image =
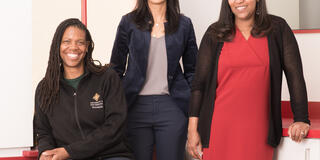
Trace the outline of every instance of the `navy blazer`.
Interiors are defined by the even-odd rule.
[[[131,17],[130,13],[122,17],[121,21],[118,27],[110,61],[113,67],[118,73],[122,80],[126,95],[127,102],[129,110],[144,85],[146,78],[146,73],[151,35],[150,31],[143,31],[137,28]],[[188,17],[181,15],[180,18],[179,26],[176,32],[172,34],[165,34],[165,38],[168,63],[168,69],[167,74],[169,91],[170,95],[176,103],[183,111],[187,116],[190,96],[191,81],[194,75],[196,60],[196,56],[198,49],[196,42],[195,34],[191,20]],[[183,71],[179,62],[182,57]],[[167,25],[165,22],[165,28]]]

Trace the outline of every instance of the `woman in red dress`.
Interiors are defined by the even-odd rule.
[[[290,28],[282,18],[269,15],[267,13],[265,0],[223,0],[219,20],[209,27],[202,40],[199,51],[196,73],[193,81],[187,145],[189,152],[194,158],[208,160],[272,160],[273,150],[279,143],[282,135],[281,116],[281,89],[282,71],[286,73],[294,116],[294,122],[289,128],[289,135],[295,141],[299,142],[307,135],[310,122],[308,118],[307,97],[299,50],[294,36]]]

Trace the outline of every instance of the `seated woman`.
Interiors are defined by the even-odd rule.
[[[37,137],[40,160],[63,159],[90,159],[113,160],[129,160],[133,157],[125,140],[124,132],[127,113],[127,109],[124,94],[119,77],[114,71],[106,66],[101,66],[100,62],[93,60],[92,55],[94,44],[90,34],[86,27],[77,19],[67,19],[59,25],[54,35],[51,46],[47,70],[45,76],[38,85],[35,97],[35,114],[34,121]],[[98,62],[98,65],[93,62]]]

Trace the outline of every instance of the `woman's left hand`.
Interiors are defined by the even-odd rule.
[[[307,136],[310,126],[309,124],[302,122],[294,122],[294,123],[290,125],[288,130],[288,134],[291,139],[296,142],[301,142],[303,138]]]
[[[48,155],[53,155],[52,160],[65,160],[69,158],[70,157],[68,153],[65,149],[61,147],[62,148],[58,148],[51,150],[46,151],[41,154]]]

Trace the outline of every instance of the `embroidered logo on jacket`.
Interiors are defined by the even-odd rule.
[[[92,102],[90,102],[90,105],[92,109],[98,109],[103,108],[103,100],[99,100],[100,96],[98,93],[94,93],[96,94],[91,98],[96,101]]]
[[[97,101],[99,100],[100,96],[98,93],[95,93],[95,95],[93,97],[94,100]]]

